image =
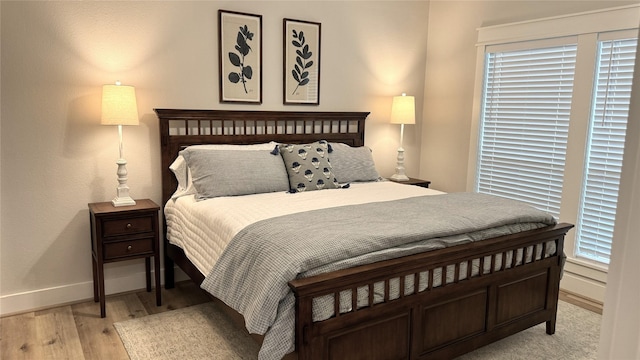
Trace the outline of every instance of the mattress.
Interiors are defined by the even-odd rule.
[[[250,224],[266,219],[295,213],[341,206],[396,200],[419,196],[443,194],[441,191],[387,181],[380,182],[352,183],[348,189],[337,189],[307,192],[293,194],[284,192],[280,192],[228,197],[220,197],[198,201],[192,194],[167,201],[164,209],[167,226],[167,238],[169,242],[183,249],[187,256],[203,275],[208,275],[222,252],[237,233]]]

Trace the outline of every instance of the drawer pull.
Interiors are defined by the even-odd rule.
[[[132,250],[132,246],[130,244],[127,248],[127,251],[131,251]]]
[[[131,223],[127,223],[126,225],[126,229],[131,229],[132,228],[132,224]]]

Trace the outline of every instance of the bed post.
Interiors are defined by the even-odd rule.
[[[171,195],[172,188],[171,177],[169,173],[168,178],[164,171],[168,170],[169,165],[172,160],[169,156],[169,121],[159,121],[159,125],[161,152],[161,165],[163,169],[162,178],[162,200],[161,211],[164,212],[164,205]],[[174,261],[169,255],[168,242],[166,237],[167,231],[166,224],[164,220],[164,216],[162,216],[163,240],[163,248],[165,287],[167,290],[175,287],[175,276]]]
[[[173,259],[169,257],[167,253],[168,249],[167,247],[167,243],[165,240],[164,245],[164,260],[165,282],[165,289],[171,289],[175,287],[175,274],[174,263]]]
[[[556,248],[558,252],[558,266],[551,269],[552,273],[551,278],[554,281],[549,283],[549,291],[550,295],[548,301],[552,302],[549,307],[553,310],[553,314],[550,320],[545,323],[547,335],[554,335],[556,328],[557,314],[557,310],[559,298],[560,280],[561,279],[566,257],[564,253],[564,236],[560,236],[556,241]]]

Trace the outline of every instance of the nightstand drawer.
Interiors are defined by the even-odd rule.
[[[131,234],[147,232],[154,232],[153,223],[153,217],[149,216],[144,217],[123,219],[105,220],[102,223],[102,236],[106,237],[111,236],[127,235]]]
[[[154,238],[145,238],[136,240],[105,243],[104,244],[104,259],[106,260],[124,257],[147,254],[154,254]]]

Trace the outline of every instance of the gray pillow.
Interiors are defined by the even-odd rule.
[[[271,192],[284,191],[289,190],[289,182],[282,158],[267,150],[252,150],[236,151],[187,148],[179,153],[184,157],[191,172],[193,183],[196,190],[196,198],[203,199],[224,196],[244,195]]]
[[[365,146],[359,147],[352,147],[346,144],[340,143],[329,143],[333,151],[330,153],[331,163],[335,177],[340,183],[378,181],[380,176],[375,167],[371,149]]]
[[[287,171],[290,190],[292,192],[297,192],[339,188],[339,185],[332,171],[329,160],[328,143],[323,140],[314,143],[297,145],[289,144],[282,144],[278,146]]]

